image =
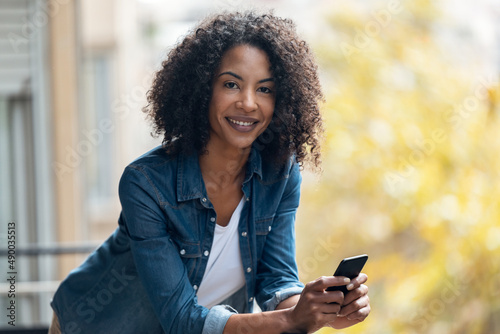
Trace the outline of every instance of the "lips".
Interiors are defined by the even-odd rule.
[[[258,120],[252,118],[244,117],[226,117],[226,121],[227,120],[229,125],[234,129],[240,132],[248,132],[253,130],[258,122]]]
[[[251,122],[239,121],[229,118],[227,118],[229,121],[235,124],[243,126],[249,126],[255,123],[256,122]]]

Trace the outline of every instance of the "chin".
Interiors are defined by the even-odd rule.
[[[252,142],[238,143],[233,144],[232,146],[236,147],[236,148],[241,150],[250,149],[252,147],[253,141]]]
[[[238,149],[243,149],[250,148],[255,140],[256,140],[256,136],[247,134],[242,136],[241,135],[237,136],[231,135],[226,136],[226,143],[230,146],[234,147]]]

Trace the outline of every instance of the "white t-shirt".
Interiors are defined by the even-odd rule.
[[[210,308],[218,304],[242,288],[245,284],[245,280],[240,252],[238,228],[240,217],[244,202],[243,197],[233,213],[227,226],[221,226],[216,223],[213,242],[210,252],[206,269],[201,283],[197,291],[198,304]]]

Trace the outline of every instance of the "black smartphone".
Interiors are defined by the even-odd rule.
[[[346,258],[341,261],[334,274],[334,276],[344,276],[352,279],[359,275],[367,260],[368,260],[368,256],[365,254],[347,258]],[[328,291],[342,291],[345,295],[348,291],[345,284],[342,286],[333,286],[326,289]]]

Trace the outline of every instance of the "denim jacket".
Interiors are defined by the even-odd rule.
[[[196,154],[169,156],[160,146],[145,154],[126,167],[120,181],[119,192],[122,209],[115,232],[60,284],[51,304],[60,322],[62,333],[122,333],[222,333],[228,318],[237,312],[252,312],[255,299],[263,311],[274,310],[279,303],[293,295],[301,293],[303,285],[298,279],[298,272],[295,260],[295,237],[294,226],[296,210],[299,204],[301,177],[298,166],[292,159],[279,169],[263,164],[259,152],[253,147],[246,168],[246,174],[242,188],[245,200],[239,224],[239,242],[246,284],[244,289],[229,298],[228,305],[218,305],[209,309],[197,304],[196,291],[202,280],[213,241],[216,215],[205,188]]]

